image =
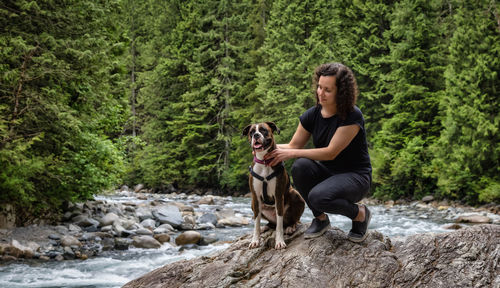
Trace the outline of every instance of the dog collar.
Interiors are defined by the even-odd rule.
[[[270,162],[271,163],[274,158],[269,159],[265,160],[261,160],[254,156],[254,160],[256,163],[263,164],[267,166]]]

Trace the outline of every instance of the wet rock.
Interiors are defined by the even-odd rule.
[[[196,202],[196,204],[201,205],[213,205],[215,204],[214,197],[212,196],[206,196],[200,199],[200,200]]]
[[[217,223],[217,216],[215,214],[211,213],[205,213],[198,219],[198,223],[210,223],[214,225],[218,224]]]
[[[242,237],[228,248],[211,257],[203,257],[171,263],[126,284],[123,288],[150,287],[302,287],[306,282],[308,287],[498,287],[500,281],[498,264],[500,260],[500,225],[489,224],[467,227],[456,231],[438,234],[420,234],[393,241],[376,231],[369,232],[367,239],[361,243],[353,243],[348,240],[345,232],[336,228],[330,228],[323,236],[311,239],[304,239],[303,234],[307,226],[302,224],[294,235],[285,237],[286,249],[278,251],[273,248],[274,237],[271,230],[262,234],[262,245],[255,249],[247,249],[252,235]]]
[[[453,230],[457,230],[463,228],[461,225],[457,224],[447,224],[449,225],[444,225],[443,227],[444,229]]]
[[[224,218],[219,220],[217,223],[219,225],[226,226],[230,226],[237,227],[244,226],[249,224],[249,220],[247,218],[239,216],[234,216],[232,217]]]
[[[423,202],[428,203],[434,200],[434,197],[430,195],[423,197],[422,200]]]
[[[63,247],[70,246],[74,246],[72,245],[78,246],[82,246],[81,242],[76,238],[70,235],[66,235],[61,238],[61,244]]]
[[[153,234],[154,233],[150,230],[145,228],[142,228],[138,229],[134,232],[138,235],[145,235],[152,236]]]
[[[103,252],[104,251],[106,251],[111,250],[115,248],[115,240],[112,238],[103,238],[101,242]]]
[[[139,224],[145,228],[149,229],[154,230],[156,226],[156,221],[152,219],[146,219]]]
[[[210,235],[202,237],[202,238],[199,243],[199,245],[203,246],[207,246],[208,245],[217,242],[217,236],[214,234],[210,234]]]
[[[148,219],[153,218],[152,211],[149,209],[145,207],[141,206],[142,207],[138,207],[135,211],[136,216],[139,218],[139,221],[143,221],[146,219]]]
[[[142,184],[136,184],[138,185],[134,186],[134,192],[136,192],[136,193],[142,190],[143,188],[144,190],[144,185]]]
[[[161,247],[161,243],[152,237],[150,236],[134,236],[133,239],[132,245],[138,248],[147,248],[145,249],[157,248]]]
[[[170,240],[170,235],[166,234],[156,234],[155,233],[154,238],[161,243],[168,243]]]
[[[105,226],[112,225],[115,221],[119,219],[119,216],[116,214],[111,212],[109,213],[108,213],[103,217],[99,220],[101,228],[103,226]]]
[[[175,228],[179,228],[183,222],[183,218],[181,213],[178,207],[174,205],[170,205],[168,204],[156,208],[152,211],[153,217],[157,220],[162,224],[168,224],[174,227]]]
[[[126,238],[115,238],[115,246],[114,246],[116,250],[128,250],[128,249],[132,242],[132,239]]]
[[[30,248],[23,245],[19,242],[16,240],[12,240],[10,246],[8,246],[6,250],[7,252],[6,254],[13,256],[17,258],[32,258],[34,253],[34,251]]]
[[[196,244],[200,241],[201,237],[201,235],[199,232],[193,231],[186,231],[181,234],[175,239],[175,243],[180,246],[182,245],[191,244]]]
[[[64,251],[63,256],[65,260],[72,260],[76,258],[76,256],[72,249],[69,247],[64,247]]]
[[[59,240],[61,239],[61,236],[57,234],[50,234],[48,237],[49,239],[58,241]]]
[[[455,222],[458,223],[492,223],[492,219],[486,216],[479,215],[475,214],[476,215],[459,216],[456,220]]]
[[[83,215],[79,215],[71,219],[74,224],[84,228],[87,227],[94,226],[98,227],[99,223],[98,221],[87,216],[82,214]]]

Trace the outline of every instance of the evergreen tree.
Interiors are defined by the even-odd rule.
[[[499,75],[500,69],[500,30],[498,14],[500,6],[493,1],[461,1],[455,5],[453,20],[456,26],[450,41],[448,63],[445,75],[446,84],[445,95],[440,104],[444,112],[443,121],[443,128],[438,142],[435,146],[434,165],[434,172],[438,179],[439,192],[442,196],[465,200],[470,203],[500,201],[500,135],[499,131],[500,115],[498,96],[500,89]]]
[[[4,28],[0,36],[1,54],[0,72],[2,76],[0,106],[0,160],[2,168],[0,175],[0,201],[15,204],[19,209],[18,217],[22,217],[32,212],[39,213],[50,208],[56,208],[65,200],[83,200],[117,182],[123,168],[121,154],[109,137],[114,137],[120,133],[126,103],[122,101],[122,90],[118,88],[123,84],[122,67],[117,59],[124,51],[120,43],[120,37],[112,11],[119,8],[115,3],[88,1],[68,1],[61,3],[14,1],[4,1],[1,7],[1,24]]]
[[[441,1],[401,1],[395,5],[392,15],[391,28],[386,32],[389,42],[390,53],[387,57],[383,57],[377,62],[390,64],[390,71],[385,75],[381,75],[379,88],[392,96],[389,104],[385,106],[387,118],[382,125],[382,129],[374,136],[375,147],[372,151],[372,156],[374,171],[375,195],[381,196],[418,198],[433,192],[435,188],[435,179],[429,175],[429,164],[432,160],[432,156],[429,150],[429,146],[438,137],[441,126],[438,120],[438,104],[442,94],[443,86],[444,57],[443,53],[446,42],[442,25],[438,25],[440,20],[441,11]]]

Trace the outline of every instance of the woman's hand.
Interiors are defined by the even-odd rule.
[[[275,166],[283,161],[285,161],[289,159],[294,158],[293,153],[293,149],[284,149],[276,148],[276,149],[270,152],[265,155],[264,160],[268,160],[272,159],[270,163],[267,165],[272,167]]]

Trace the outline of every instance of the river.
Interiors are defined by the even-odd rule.
[[[86,260],[51,261],[47,262],[33,261],[20,262],[0,266],[0,288],[24,288],[28,287],[53,288],[69,287],[90,288],[110,288],[120,287],[129,281],[166,264],[181,260],[210,254],[229,247],[229,244],[218,244],[187,249],[174,246],[166,243],[159,249],[143,249],[133,248],[126,251],[117,251],[103,252],[99,256]],[[427,209],[421,204],[414,203],[409,205],[400,205],[389,208],[382,206],[370,206],[373,214],[370,229],[378,231],[391,238],[400,237],[405,237],[419,233],[433,232],[437,233],[449,231],[443,228],[444,224],[453,222],[456,212],[447,210]],[[203,234],[215,233],[220,241],[233,240],[252,231],[252,224],[245,227],[231,228],[218,228],[214,230],[199,231]],[[250,218],[252,214],[250,207],[250,199],[236,197],[229,200],[225,207],[233,209],[238,213]],[[351,221],[343,216],[330,215],[331,224],[347,232],[351,227]],[[98,196],[97,199],[109,201],[134,201],[130,197],[110,196]],[[304,223],[309,223],[313,216],[307,207],[301,220]],[[201,205],[194,210],[205,212],[214,209],[209,205]]]

